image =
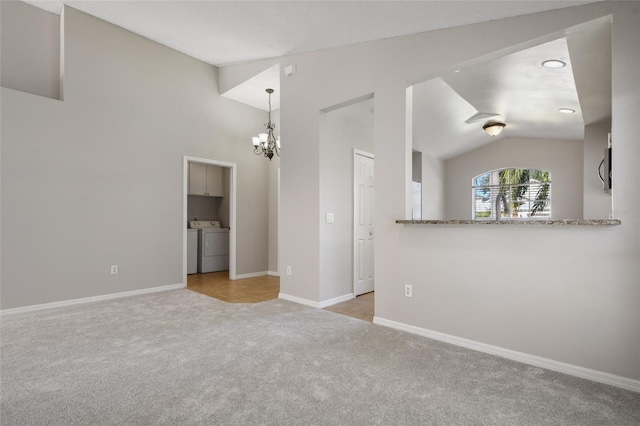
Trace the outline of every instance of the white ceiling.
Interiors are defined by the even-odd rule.
[[[68,0],[22,0],[28,3],[57,14],[65,4],[216,66],[252,61],[492,20],[591,3],[598,0],[570,1],[310,1],[239,1],[143,0],[131,1],[97,0],[82,1]],[[592,81],[610,81],[610,67],[601,63],[608,45],[602,27],[568,34],[566,38],[484,64],[480,64],[417,86],[414,95],[416,114],[414,134],[418,149],[445,158],[491,141],[481,130],[483,120],[468,124],[463,122],[477,112],[499,113],[508,124],[502,136],[578,138],[581,133],[583,117],[591,122],[610,113],[610,89]],[[223,95],[264,110],[268,107],[267,87],[273,88],[272,109],[279,109],[279,67],[275,66]],[[570,66],[557,73],[562,75],[556,80],[540,80],[544,72],[539,65],[538,56],[570,57]],[[551,111],[559,104],[577,109],[578,115],[559,117]],[[437,138],[450,143],[447,149],[437,148]],[[430,99],[439,99],[435,105]]]
[[[269,104],[269,97],[265,90],[270,87],[274,92],[271,97],[271,106],[274,111],[280,108],[280,66],[277,64],[256,75],[222,94],[224,97],[238,101],[262,110],[267,111]]]
[[[595,0],[575,1],[311,1],[198,1],[182,0],[164,1],[152,0],[124,1],[102,0],[85,1],[67,0],[23,0],[29,3],[57,14],[65,4],[216,66],[281,56],[450,27],[590,3]]]
[[[543,1],[308,1],[304,0],[284,1],[234,1],[148,0],[126,1],[104,0],[22,0],[28,3],[54,13],[59,13],[65,4],[213,65],[219,66],[270,58],[451,27],[591,3],[598,0],[566,1],[561,0]],[[268,73],[248,82],[245,86],[223,96],[267,110],[267,98],[263,91],[268,87],[274,88],[273,103],[279,106],[279,79]]]
[[[565,37],[452,72],[414,86],[413,125],[414,149],[438,158],[447,159],[506,137],[581,140],[584,135],[584,125],[611,116],[611,81],[610,18],[606,17],[570,29]],[[481,128],[485,123],[493,120],[507,123],[504,131],[496,138],[487,135]],[[558,69],[543,68],[541,64],[546,59],[559,59],[567,63],[566,67]],[[494,114],[495,117],[472,121],[468,119],[480,112]],[[559,108],[575,109],[575,114],[558,113]]]

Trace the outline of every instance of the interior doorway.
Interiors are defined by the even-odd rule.
[[[188,222],[194,219],[189,217],[188,212],[189,182],[189,168],[190,164],[209,166],[225,169],[227,178],[222,182],[222,195],[205,189],[204,195],[210,194],[216,196],[220,195],[222,199],[220,200],[228,214],[222,219],[228,222],[229,233],[228,272],[230,280],[236,280],[236,179],[236,164],[209,159],[187,156],[183,156],[183,219],[182,223],[183,233],[183,277],[185,285],[187,284],[187,277],[189,270],[189,249]],[[209,220],[210,218],[205,218],[201,220]]]
[[[354,207],[357,202],[359,187],[354,180],[354,169],[356,176],[361,166],[355,160],[362,158],[373,159],[374,145],[374,97],[371,93],[320,111],[319,118],[320,164],[320,194],[319,277],[319,300],[324,307],[352,299],[358,294],[364,292],[374,292],[372,277],[374,267],[372,255],[373,229],[370,225],[366,231],[367,238],[356,238],[355,231],[359,216]],[[356,292],[355,285],[361,273],[368,275],[368,288],[360,288],[361,281]],[[370,181],[366,191],[360,194],[373,204]],[[372,207],[362,220],[373,226]],[[373,173],[373,169],[364,167],[362,176]],[[363,251],[359,250],[359,245],[363,246]]]
[[[374,291],[375,287],[374,264],[374,240],[375,236],[374,227],[374,158],[373,154],[358,150],[354,150],[354,171],[353,176],[354,194],[353,209],[354,215],[353,270],[354,274],[353,281],[354,297]]]

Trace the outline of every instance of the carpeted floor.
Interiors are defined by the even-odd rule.
[[[348,317],[279,300],[253,304],[230,304],[186,290],[178,290],[3,317],[1,321],[0,422],[3,426],[60,425],[472,425],[640,425],[640,394],[626,391],[411,335]]]

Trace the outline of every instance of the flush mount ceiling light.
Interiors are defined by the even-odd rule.
[[[559,108],[558,111],[559,113],[568,114],[572,114],[576,112],[574,109],[566,108]]]
[[[552,68],[556,69],[558,68],[562,68],[566,66],[566,63],[560,60],[554,59],[550,59],[552,60],[546,60],[542,62],[542,66],[546,68]]]
[[[503,123],[499,122],[487,122],[483,127],[486,133],[493,137],[494,137],[501,133],[505,126],[507,126]]]
[[[252,140],[254,148],[254,154],[258,155],[262,154],[271,160],[274,154],[280,156],[280,138],[274,135],[275,123],[271,123],[271,94],[275,91],[268,87],[266,90],[269,96],[269,100],[268,121],[265,125],[267,133],[261,133],[257,136],[252,137]]]

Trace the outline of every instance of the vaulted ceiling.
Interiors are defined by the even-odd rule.
[[[255,1],[126,1],[24,0],[25,2],[58,14],[65,4],[216,66],[264,59],[481,22],[585,4],[593,1]],[[491,113],[508,124],[501,137],[546,137],[581,139],[584,123],[596,121],[610,113],[610,50],[610,22],[602,20],[558,39],[442,75],[435,79],[414,85],[414,148],[440,158],[448,158],[491,142],[491,138],[481,132],[485,120],[468,120],[476,113]],[[279,108],[279,67],[265,71],[223,95],[262,109],[267,109],[266,86],[276,89],[272,102],[274,110]],[[547,70],[540,66],[541,61],[553,57],[565,60],[568,66],[560,70]],[[577,114],[561,115],[556,110],[561,107],[574,108]]]
[[[281,56],[422,32],[584,4],[595,1],[385,1],[227,1],[153,0],[149,1],[71,0],[23,0],[26,2],[54,13],[60,13],[63,3],[77,9],[216,66]]]
[[[572,28],[562,37],[522,50],[443,74],[440,77],[414,85],[413,133],[415,149],[438,158],[447,159],[490,143],[495,140],[481,129],[489,120],[506,123],[505,129],[496,139],[508,137],[577,140],[583,140],[585,125],[607,118],[611,115],[611,18],[605,17]],[[556,59],[566,63],[566,67],[555,69],[542,67],[542,61]],[[574,110],[573,114],[559,113],[562,108]],[[484,113],[485,118],[475,119],[478,113]]]

